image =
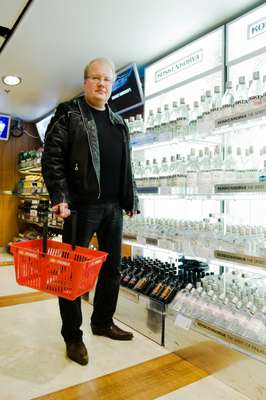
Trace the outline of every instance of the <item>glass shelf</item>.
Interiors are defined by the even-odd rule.
[[[232,114],[224,117],[218,118],[211,123],[212,127],[207,130],[202,129],[194,134],[189,135],[182,133],[178,136],[173,138],[173,132],[166,132],[158,133],[154,132],[142,133],[131,138],[132,151],[137,151],[154,148],[162,146],[169,146],[183,142],[188,142],[210,144],[219,144],[221,141],[220,137],[226,134],[235,133],[239,132],[241,135],[241,130],[266,125],[266,104],[265,104],[253,110],[252,109],[245,111]]]
[[[213,339],[225,345],[243,353],[264,363],[266,363],[266,347],[261,344],[254,342],[249,340],[228,330],[220,328],[216,325],[200,320],[193,320],[191,327],[192,330],[205,336],[211,339]]]

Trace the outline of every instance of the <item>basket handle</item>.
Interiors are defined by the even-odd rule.
[[[72,222],[71,237],[71,241],[72,249],[75,250],[76,248],[76,244],[77,220],[77,211],[75,210],[70,210],[71,214]],[[46,212],[44,217],[43,224],[43,233],[42,250],[45,255],[47,252],[47,248],[48,228],[48,212]]]

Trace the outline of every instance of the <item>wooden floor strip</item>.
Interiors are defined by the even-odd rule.
[[[73,386],[47,395],[36,398],[35,400],[131,400],[153,400],[157,398],[208,376],[206,372],[196,367],[176,355],[172,353],[148,361],[129,368],[106,375],[89,381],[85,383]]]
[[[14,261],[12,260],[8,260],[10,261],[0,261],[0,267],[5,266],[10,266],[14,265]]]
[[[53,298],[54,297],[50,295],[45,293],[39,292],[34,292],[30,293],[26,293],[13,295],[4,296],[0,296],[0,307],[14,306],[15,305],[34,302]]]

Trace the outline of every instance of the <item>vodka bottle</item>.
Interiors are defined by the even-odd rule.
[[[199,134],[202,134],[204,131],[204,126],[203,113],[205,109],[205,97],[203,94],[200,98],[199,113],[198,112],[197,123],[197,129]]]
[[[162,114],[161,123],[161,133],[169,133],[169,126],[170,116],[169,105],[167,104],[164,105],[164,110]]]
[[[146,160],[144,172],[144,177],[146,178],[150,178],[152,175],[152,169],[150,163],[150,161],[148,160]]]
[[[172,155],[170,159],[169,168],[169,175],[174,175],[176,172],[176,160],[175,156]]]
[[[132,136],[134,136],[135,128],[135,118],[134,116],[130,116],[129,119],[128,127],[129,129],[129,134]]]
[[[135,125],[135,135],[138,135],[142,133],[143,131],[143,119],[141,114],[137,114],[136,116]]]
[[[263,93],[262,100],[262,104],[265,105],[266,105],[266,75],[264,75],[263,78],[263,82],[262,95]]]
[[[248,93],[249,108],[254,109],[262,105],[262,101],[263,91],[262,86],[260,80],[260,75],[259,71],[257,71],[253,73],[253,79],[250,87]]]
[[[203,194],[207,194],[212,192],[211,184],[210,159],[210,152],[208,147],[205,147],[204,150],[203,156],[201,158],[201,152],[203,152],[201,149],[200,151],[199,158],[198,163],[199,163],[198,184],[198,193]]]
[[[153,131],[154,129],[154,115],[153,110],[149,110],[148,119],[147,118],[146,128],[146,132],[148,133]]]
[[[199,168],[197,159],[196,154],[195,148],[191,148],[191,150],[190,155],[188,159],[187,170],[187,194],[197,194],[198,190],[197,183],[198,185],[198,179],[197,181],[198,176],[198,172]]]
[[[162,114],[161,107],[158,107],[157,110],[154,120],[154,130],[158,135],[161,131],[161,124]]]
[[[176,122],[176,135],[183,138],[187,135],[188,127],[188,119],[189,115],[186,103],[184,98],[180,98],[180,103],[177,121]]]
[[[168,163],[166,157],[163,157],[161,162],[160,169],[160,178],[164,178],[167,177],[169,170]],[[165,179],[162,179],[162,185],[165,186],[166,186],[166,182]]]
[[[226,84],[226,90],[222,98],[222,104],[221,102],[222,108],[222,116],[225,118],[231,115],[233,111],[234,107],[234,98],[232,86],[232,82],[230,81],[229,80]]]
[[[219,86],[215,86],[214,89],[214,93],[212,99],[210,113],[211,111],[211,115],[210,116],[212,121],[220,117],[221,103],[221,97],[220,88]]]
[[[193,109],[191,111],[189,118],[189,135],[193,137],[195,137],[195,136],[197,132],[197,121],[199,113],[199,105],[198,101],[194,101],[193,105]]]
[[[171,136],[173,139],[176,135],[177,125],[178,113],[179,113],[177,101],[173,101],[169,119],[169,131],[171,132]]]
[[[236,167],[235,178],[236,182],[243,182],[245,179],[244,162],[242,155],[242,151],[241,147],[237,147],[236,151],[236,155],[235,159]]]
[[[237,89],[235,98],[235,102],[234,106],[236,111],[239,112],[243,112],[247,111],[248,99],[248,90],[246,86],[245,77],[246,76],[243,76],[239,77],[239,83]]]
[[[224,179],[224,174],[223,167],[224,169],[223,160],[222,149],[218,146],[220,145],[216,145],[214,151],[214,155],[212,161],[212,181],[214,185],[217,184],[221,183]]]
[[[234,182],[235,178],[236,164],[235,159],[233,155],[232,146],[230,145],[228,145],[225,150],[225,157],[224,164],[225,174],[225,178],[227,182]]]
[[[203,122],[206,132],[209,132],[213,127],[211,123],[210,117],[210,113],[212,98],[210,89],[206,91],[205,99],[203,107],[204,107],[202,115]]]
[[[154,184],[156,185],[158,184],[159,176],[159,166],[158,166],[156,158],[154,158],[152,163],[152,167],[151,174],[154,180]]]
[[[252,182],[257,180],[257,179],[258,159],[256,155],[254,150],[254,146],[250,145],[248,149],[248,155],[245,166],[246,172],[246,177],[248,182]]]

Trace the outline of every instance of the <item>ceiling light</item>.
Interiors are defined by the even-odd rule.
[[[5,85],[11,86],[15,86],[21,83],[22,79],[20,77],[13,75],[7,75],[3,77],[2,76],[2,80]]]

